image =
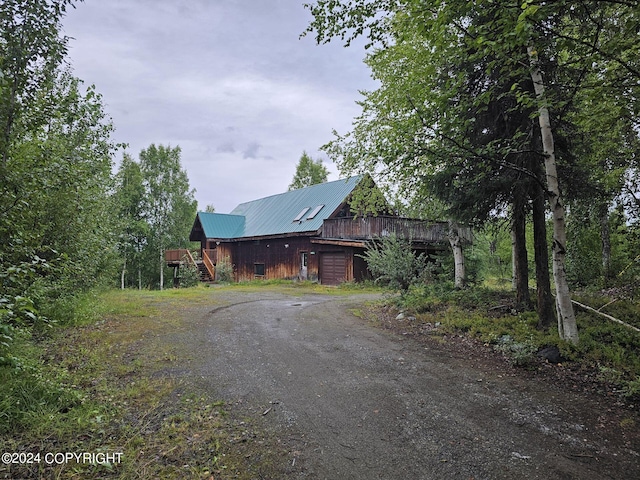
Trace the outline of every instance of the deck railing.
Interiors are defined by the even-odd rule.
[[[379,237],[387,236],[393,233],[400,237],[407,238],[415,242],[436,243],[443,243],[448,242],[448,235],[449,227],[447,222],[439,222],[380,215],[372,217],[343,217],[324,220],[322,234],[322,238],[341,239],[369,240]],[[467,242],[473,241],[470,227],[461,227],[458,234]]]
[[[190,262],[195,265],[195,261],[193,256],[190,250],[186,249],[173,249],[171,250],[165,250],[165,262],[168,264],[177,264],[185,261],[185,260]]]

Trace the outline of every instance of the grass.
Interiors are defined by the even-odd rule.
[[[489,344],[509,357],[514,364],[529,366],[536,362],[535,354],[542,348],[556,345],[564,358],[572,364],[600,371],[601,380],[615,385],[622,395],[631,398],[640,396],[640,334],[634,331],[595,314],[575,309],[580,337],[580,344],[575,346],[560,339],[555,328],[547,332],[537,330],[537,316],[535,312],[515,311],[513,293],[505,289],[480,287],[459,291],[452,290],[445,285],[432,285],[410,290],[405,296],[392,298],[390,302],[395,308],[410,312],[417,324],[440,323],[437,335],[464,334]],[[629,299],[619,299],[615,301],[605,296],[593,293],[585,296],[577,296],[578,301],[597,308],[604,307],[602,311],[640,328],[640,303]]]
[[[228,288],[238,290],[256,291],[265,286],[273,287],[284,293],[311,293],[333,295],[348,295],[354,293],[380,293],[384,290],[370,282],[348,282],[335,286],[322,285],[315,282],[309,281],[273,280],[255,280],[225,285],[220,288]]]
[[[184,303],[214,305],[209,288],[196,288],[160,291],[111,291],[82,299],[76,309],[76,317],[65,326],[59,326],[36,340],[23,339],[13,347],[21,354],[18,368],[0,367],[0,445],[2,452],[41,454],[40,462],[26,465],[0,465],[0,478],[53,478],[57,479],[106,478],[128,479],[145,478],[179,479],[186,478],[250,478],[256,467],[250,466],[243,450],[231,447],[239,429],[247,430],[246,422],[241,426],[227,414],[227,405],[164,373],[190,354],[155,341],[158,336],[177,329],[189,328],[191,320],[181,314]],[[42,455],[59,452],[121,453],[121,463],[89,464],[75,461],[47,464]]]
[[[261,438],[247,418],[237,419],[232,407],[165,373],[184,362],[191,353],[155,340],[165,334],[193,327],[182,306],[186,305],[215,306],[214,290],[256,291],[268,284],[269,290],[290,294],[312,293],[341,296],[356,292],[380,293],[380,289],[369,285],[349,284],[332,288],[307,282],[249,282],[240,284],[159,291],[110,291],[79,298],[72,317],[65,323],[31,338],[19,338],[13,348],[20,361],[16,368],[0,367],[0,451],[23,453],[67,452],[122,453],[122,461],[99,464],[78,463],[14,465],[0,464],[0,478],[76,479],[83,478],[143,479],[216,478],[275,478],[275,459],[283,453],[258,442],[247,442],[246,438]],[[478,339],[511,356],[514,362],[525,366],[540,346],[557,345],[571,362],[596,367],[602,380],[619,386],[620,393],[629,397],[640,395],[640,335],[590,313],[577,311],[581,342],[577,348],[561,341],[554,330],[548,333],[536,331],[536,314],[511,310],[512,294],[504,289],[483,288],[455,291],[445,285],[413,289],[402,297],[388,296],[387,302],[415,315],[415,323],[439,323],[438,335],[465,334]],[[640,307],[634,300],[615,301],[592,294],[579,300],[638,326]],[[359,316],[368,316],[368,310],[353,310]]]

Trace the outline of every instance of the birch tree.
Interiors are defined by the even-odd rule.
[[[535,177],[537,170],[511,161],[513,154],[522,150],[522,139],[532,131],[517,129],[506,143],[468,146],[463,135],[478,120],[473,116],[458,116],[451,110],[465,101],[480,111],[481,103],[489,104],[507,96],[516,100],[512,111],[536,111],[541,142],[540,148],[529,148],[545,166],[544,186],[554,217],[554,266],[560,335],[575,344],[578,339],[568,286],[564,278],[564,256],[566,249],[563,200],[553,128],[562,122],[574,106],[575,93],[591,87],[586,81],[595,70],[600,84],[619,96],[618,101],[635,101],[638,97],[640,49],[636,33],[640,24],[639,2],[542,2],[531,0],[520,3],[505,0],[489,2],[392,0],[357,0],[349,2],[321,0],[307,6],[315,17],[306,33],[314,32],[319,43],[338,37],[348,44],[358,35],[365,35],[378,49],[370,58],[384,51],[395,52],[394,67],[405,76],[397,75],[401,82],[405,79],[404,90],[396,89],[391,104],[412,101],[415,120],[429,127],[429,136],[409,128],[411,115],[397,116],[386,128],[376,127],[384,140],[376,140],[373,133],[357,153],[377,164],[376,158],[398,156],[404,158],[394,164],[404,166],[416,179],[405,182],[408,189],[424,189],[434,175],[455,164],[456,155],[445,158],[443,151],[467,150],[466,154],[472,158],[500,160],[507,169]],[[409,49],[402,58],[402,45],[417,45],[416,40],[424,44],[424,64],[420,66],[405,61],[412,56]],[[464,76],[475,70],[478,74],[479,85],[486,87],[479,95],[464,89]],[[492,71],[511,82],[510,90],[496,89],[486,80]],[[381,102],[376,106],[379,119],[394,113]],[[425,106],[425,97],[416,98],[411,94],[419,84],[427,85],[421,90],[429,96]],[[468,170],[462,170],[446,188],[455,189],[457,179],[468,178]],[[379,71],[388,76],[389,66]],[[360,124],[365,125],[367,119],[360,117]],[[440,163],[432,161],[439,156]]]
[[[528,53],[532,67],[531,72],[535,93],[540,105],[539,110],[539,121],[545,158],[544,162],[549,199],[553,221],[553,235],[552,252],[553,274],[556,290],[556,299],[558,318],[558,328],[560,337],[576,344],[578,343],[578,331],[565,269],[567,235],[566,237],[565,210],[559,183],[558,171],[556,163],[554,140],[549,111],[545,104],[546,100],[543,79],[539,66],[537,53],[534,47],[528,47]]]
[[[148,263],[157,265],[156,269],[159,288],[162,290],[164,286],[164,271],[165,265],[164,254],[165,248],[178,248],[188,246],[188,233],[196,213],[197,203],[194,198],[195,191],[190,188],[187,173],[182,168],[180,159],[181,151],[180,147],[173,147],[153,144],[140,152],[140,169],[142,174],[145,191],[145,216],[150,232],[146,249]]]
[[[146,243],[149,229],[145,216],[145,190],[140,166],[130,155],[125,153],[116,176],[116,188],[114,201],[118,216],[120,230],[118,246],[121,257],[121,290],[132,281],[127,282],[127,273],[131,271],[136,273],[138,288],[142,289],[142,274],[141,255]]]

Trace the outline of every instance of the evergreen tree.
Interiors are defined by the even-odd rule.
[[[292,181],[288,189],[289,191],[321,183],[327,182],[328,175],[328,171],[320,159],[314,160],[304,151],[297,165],[295,174]]]

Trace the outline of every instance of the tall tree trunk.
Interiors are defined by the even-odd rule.
[[[598,210],[602,243],[602,263],[603,281],[605,287],[609,286],[611,279],[611,238],[609,222],[609,210],[607,202],[602,202]]]
[[[126,259],[126,255],[124,258],[124,261],[121,273],[121,290],[124,290],[125,288],[125,282],[126,266],[127,262]]]
[[[516,302],[519,307],[530,308],[531,302],[528,285],[528,259],[526,245],[526,220],[524,195],[521,189],[517,189],[514,199],[512,215],[513,263],[514,269],[513,273],[516,290]]]
[[[454,221],[449,221],[449,227],[448,238],[453,252],[454,260],[454,278],[455,288],[460,289],[465,288],[466,276],[465,271],[464,256],[462,248],[462,240],[460,237],[458,230],[458,226]]]
[[[533,229],[534,241],[534,249],[536,272],[537,303],[538,323],[538,329],[547,331],[556,320],[553,311],[553,299],[551,293],[549,263],[549,258],[547,244],[547,236],[545,198],[543,189],[541,185],[537,184],[533,187],[532,204]]]
[[[511,241],[511,268],[512,276],[511,274],[512,282],[512,290],[516,292],[518,287],[517,280],[517,255],[516,246],[517,242],[516,237],[516,233],[512,227],[510,231]]]
[[[160,270],[160,283],[159,287],[162,292],[163,289],[164,277],[163,272],[164,274],[164,260],[163,249],[161,248],[159,249],[160,253],[160,266],[159,264]]]
[[[566,237],[565,212],[560,191],[556,164],[554,142],[550,119],[549,110],[545,104],[546,100],[542,75],[540,69],[536,50],[532,47],[528,47],[528,53],[531,64],[531,76],[534,86],[535,93],[540,105],[539,110],[539,122],[545,159],[545,167],[547,186],[553,222],[553,243],[552,247],[553,267],[553,273],[556,291],[556,303],[558,314],[558,326],[560,337],[575,344],[579,341],[578,331],[565,269],[566,249]]]

